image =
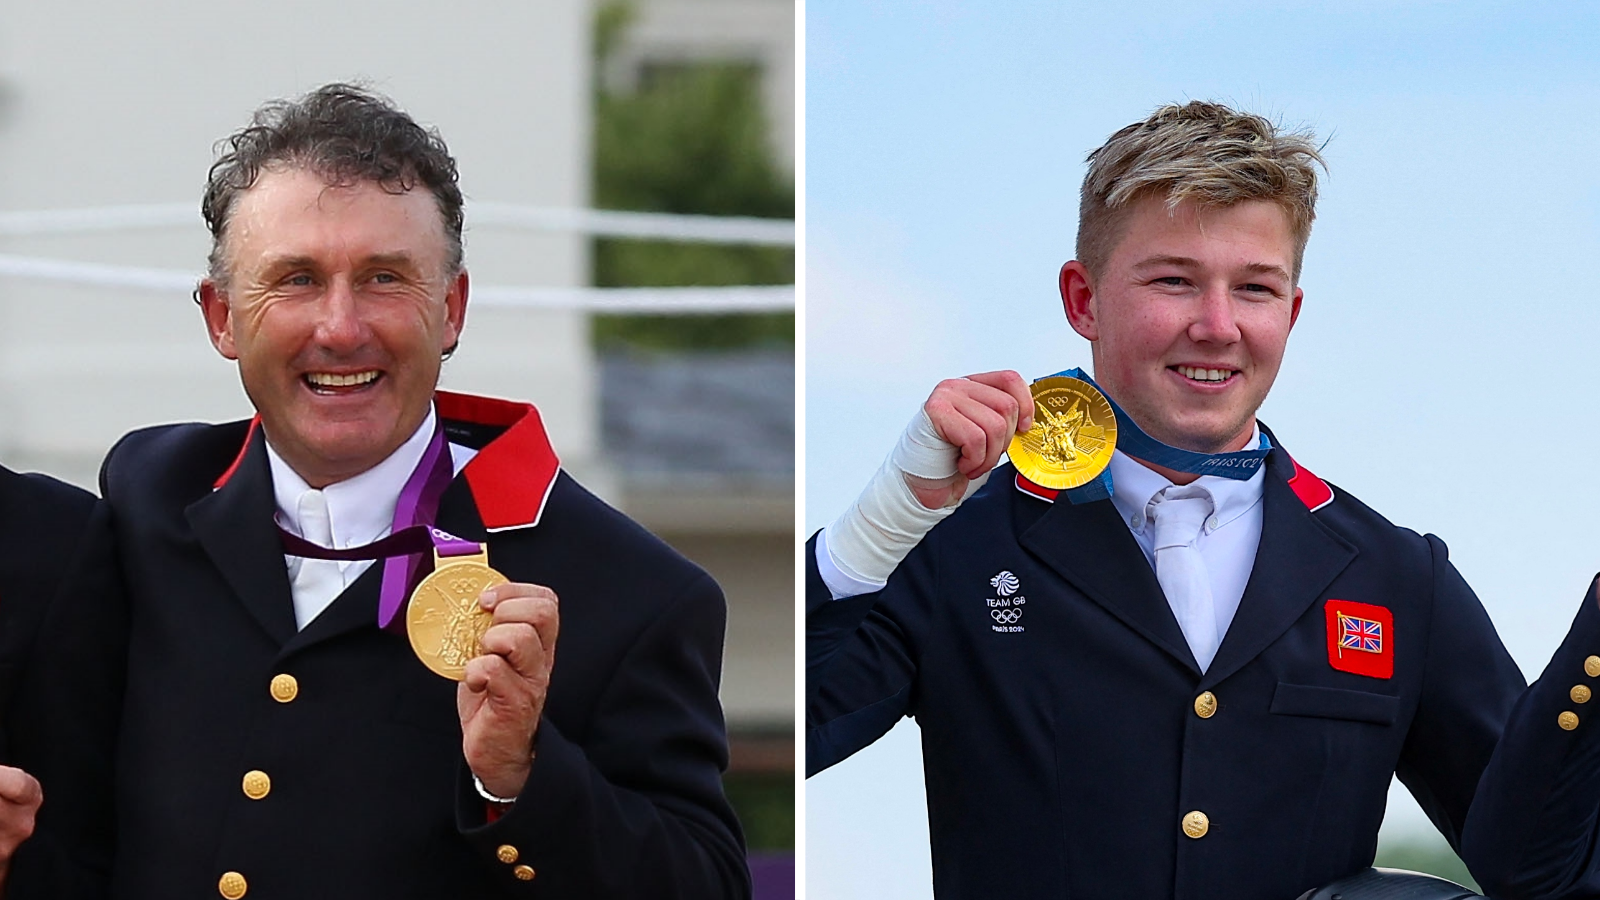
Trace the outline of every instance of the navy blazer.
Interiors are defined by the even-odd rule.
[[[125,656],[125,621],[106,507],[86,492],[42,475],[20,475],[0,467],[0,762],[21,768],[39,779],[44,795],[34,835],[21,846],[11,863],[5,895],[8,900],[61,900],[104,896],[112,851],[111,764]]]
[[[945,897],[1284,899],[1371,865],[1392,773],[1398,775],[1451,844],[1463,849],[1476,876],[1492,884],[1528,861],[1498,848],[1539,830],[1507,813],[1526,804],[1513,798],[1475,818],[1473,840],[1462,842],[1477,785],[1525,683],[1478,600],[1450,563],[1443,542],[1393,525],[1352,497],[1325,484],[1275,448],[1267,458],[1262,539],[1243,599],[1209,669],[1201,674],[1145,556],[1109,500],[1074,506],[1021,490],[1008,464],[913,550],[879,593],[833,601],[816,570],[814,538],[807,574],[807,769],[814,774],[866,746],[908,714],[921,725],[936,894]],[[1393,671],[1386,677],[1336,669],[1337,640],[1330,642],[1330,600],[1380,606],[1393,619],[1382,635]],[[1538,771],[1511,759],[1502,766],[1501,794],[1520,798],[1530,778],[1559,779],[1560,760]],[[1600,650],[1600,629],[1592,624],[1571,641]],[[1203,836],[1185,833],[1184,818],[1198,811],[1207,820]],[[1552,711],[1539,734],[1559,731]]]
[[[109,454],[102,477],[130,593],[132,628],[126,708],[118,766],[119,838],[113,893],[120,898],[215,897],[225,871],[243,875],[250,899],[318,897],[699,898],[749,896],[740,830],[719,782],[728,754],[717,690],[725,613],[721,592],[708,575],[539,458],[526,424],[508,426],[506,405],[473,400],[496,421],[463,421],[439,406],[450,440],[483,449],[444,494],[437,524],[464,539],[488,542],[490,563],[512,580],[550,585],[562,602],[560,637],[530,777],[515,807],[492,822],[463,762],[454,683],[425,670],[403,638],[375,626],[381,565],[373,565],[305,629],[296,630],[263,437],[245,424],[167,426],[132,433]],[[246,771],[267,773],[271,792],[254,800],[240,788]],[[537,525],[488,530],[521,513]],[[298,689],[285,695],[274,684],[287,674]]]

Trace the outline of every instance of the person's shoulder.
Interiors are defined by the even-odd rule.
[[[242,420],[223,424],[189,423],[158,425],[135,430],[122,437],[108,453],[101,471],[101,487],[104,497],[115,504],[120,500],[144,495],[179,496],[202,495],[213,487],[217,478],[237,459],[250,435],[250,420]]]
[[[1309,510],[1315,520],[1365,553],[1399,554],[1424,558],[1432,554],[1427,539],[1415,530],[1396,524],[1347,490],[1312,472],[1280,447],[1269,462],[1268,478],[1276,477],[1285,481],[1297,500]]]
[[[83,489],[44,474],[15,472],[0,466],[0,536],[17,536],[29,532],[51,535],[77,537],[92,516],[97,501],[94,495]]]
[[[88,491],[45,474],[37,473],[20,473],[0,465],[0,499],[7,505],[34,505],[45,507],[68,509],[80,517],[87,517],[95,502],[95,496]]]
[[[634,570],[648,570],[658,577],[674,582],[687,582],[709,577],[701,568],[647,529],[591,492],[566,472],[561,471],[553,486],[542,518],[561,539],[587,547],[586,560],[589,565],[622,565]]]

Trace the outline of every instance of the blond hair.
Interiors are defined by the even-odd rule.
[[[1088,156],[1089,169],[1082,184],[1076,254],[1092,275],[1098,275],[1122,236],[1128,212],[1135,201],[1151,196],[1163,196],[1169,212],[1189,199],[1207,207],[1226,207],[1249,200],[1263,200],[1277,204],[1287,214],[1295,244],[1293,276],[1297,282],[1313,219],[1317,190],[1316,164],[1327,168],[1310,131],[1283,131],[1264,117],[1242,113],[1216,102],[1192,101],[1186,104],[1162,106],[1144,121],[1124,127]]]

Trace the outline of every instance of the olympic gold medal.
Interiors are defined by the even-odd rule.
[[[1108,400],[1094,386],[1075,378],[1061,376],[1042,379],[1032,384],[1031,391],[1035,404],[1034,424],[1029,431],[1013,436],[1008,449],[1009,458],[1020,474],[1033,483],[1049,489],[1063,490],[1079,487],[1093,480],[1107,467],[1115,447],[1117,432],[1115,416]]]
[[[446,678],[461,682],[468,661],[482,653],[481,640],[493,621],[493,615],[479,604],[479,597],[485,589],[509,582],[506,577],[488,565],[486,550],[476,554],[441,558],[435,551],[435,569],[414,589],[407,606],[407,633],[415,654],[428,669]]]

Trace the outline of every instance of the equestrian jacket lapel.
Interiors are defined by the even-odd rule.
[[[1268,456],[1263,496],[1264,505],[1262,534],[1251,573],[1237,612],[1202,683],[1217,684],[1250,662],[1297,621],[1357,556],[1357,548],[1316,519],[1307,501],[1296,493],[1290,482],[1299,471],[1290,456],[1273,441],[1275,447]]]
[[[1104,608],[1199,675],[1199,669],[1151,567],[1128,528],[1108,499],[1077,505],[1062,500],[1054,503],[1033,525],[1022,532],[1019,539],[1022,546]],[[1019,492],[1014,503],[1038,502]]]
[[[239,458],[213,491],[186,508],[185,515],[197,539],[233,591],[257,622],[282,646],[295,636],[296,629],[287,573],[274,520],[276,509],[263,435],[258,427],[252,427]]]

